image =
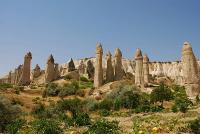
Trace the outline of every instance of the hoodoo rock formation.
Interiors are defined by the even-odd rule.
[[[75,70],[76,69],[75,66],[73,59],[71,57],[70,63],[69,61],[68,65],[67,69],[68,67],[68,72],[71,72]]]
[[[95,69],[93,64],[91,60],[88,60],[87,63],[87,67],[86,68],[87,74],[89,79],[94,79],[94,77]]]
[[[124,72],[122,62],[122,53],[120,49],[118,47],[115,51],[114,67],[114,69],[115,80],[122,80],[124,76]]]
[[[198,65],[194,54],[191,46],[188,42],[184,42],[182,50],[182,60],[181,58],[183,73],[183,81],[186,88],[187,95],[193,97],[199,94],[200,90],[200,88],[199,84],[200,84]]]
[[[52,55],[50,55],[47,61],[47,64],[45,72],[45,82],[50,82],[54,80],[55,76],[55,70],[54,65],[55,67],[54,59]]]
[[[36,78],[38,78],[41,74],[41,69],[37,63],[35,67],[33,70],[32,75],[33,79]]]
[[[143,58],[143,67],[144,79],[144,83],[146,86],[149,82],[149,59],[146,53]]]
[[[103,85],[103,75],[102,60],[103,52],[102,45],[99,43],[98,42],[96,49],[96,58],[95,67],[94,82],[94,87],[97,88]]]
[[[26,54],[24,58],[24,62],[23,67],[22,75],[19,81],[19,85],[29,85],[31,81],[30,79],[31,69],[31,64],[32,56],[31,52],[30,52]]]
[[[144,86],[144,80],[143,65],[143,58],[142,53],[140,49],[137,49],[135,55],[135,61],[136,65],[135,70],[135,85],[143,87],[141,86]]]
[[[107,64],[106,73],[106,82],[112,82],[114,79],[114,71],[112,63],[112,56],[110,52],[110,50],[106,55],[106,66]]]

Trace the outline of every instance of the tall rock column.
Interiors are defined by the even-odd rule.
[[[59,64],[57,62],[54,67],[54,78],[55,80],[59,78],[60,77]]]
[[[112,56],[110,52],[110,50],[106,55],[106,62],[107,66],[106,75],[106,82],[112,82],[114,79],[114,71],[112,63]]]
[[[19,85],[29,85],[31,81],[30,79],[31,69],[31,64],[32,56],[31,52],[30,52],[26,54],[24,58],[24,62],[23,67],[22,75],[19,82]]]
[[[97,88],[103,85],[103,73],[102,62],[102,58],[103,52],[102,45],[99,43],[98,42],[96,49],[96,57],[95,68],[94,83],[94,87]]]
[[[143,66],[143,58],[142,53],[140,49],[137,49],[135,55],[135,61],[136,65],[135,70],[135,84],[138,86],[143,87],[144,85],[144,81]]]
[[[186,42],[184,42],[182,50],[182,61],[183,77],[183,81],[186,88],[186,92],[188,96],[193,97],[199,94],[200,90],[199,81],[200,83],[199,79],[200,81],[198,74],[199,74],[198,69],[198,65],[194,54],[191,46],[190,43]]]
[[[115,51],[115,58],[114,63],[115,61],[114,68],[115,80],[122,80],[124,76],[124,72],[122,62],[122,54],[120,49],[118,47]]]
[[[145,54],[143,58],[143,67],[144,79],[144,83],[146,86],[149,82],[149,59],[147,55]]]
[[[54,61],[54,59],[52,55],[50,55],[48,59],[46,68],[45,73],[45,82],[50,82],[54,80],[55,76]]]

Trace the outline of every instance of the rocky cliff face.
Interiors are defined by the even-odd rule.
[[[162,76],[168,77],[173,80],[176,84],[183,85],[183,77],[182,66],[180,61],[175,61],[171,62],[150,62],[149,65],[149,74],[153,76],[153,77],[155,76],[164,77]],[[134,75],[135,75],[135,61],[127,59],[123,59],[122,62],[125,73],[130,73]],[[79,60],[75,60],[74,63],[77,69],[80,64],[82,60],[85,65],[90,59],[94,65],[95,61],[95,58],[91,57],[93,58],[87,58]],[[104,58],[103,60],[103,70],[107,69],[106,68],[106,62]],[[67,70],[67,63],[65,64],[59,65],[63,68]],[[199,75],[200,73],[200,61],[198,61],[199,71]],[[113,64],[114,66],[114,62],[113,60]],[[63,74],[64,76],[64,73]]]

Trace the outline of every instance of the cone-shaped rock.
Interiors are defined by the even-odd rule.
[[[68,72],[74,71],[75,69],[75,65],[73,59],[71,58],[70,62],[68,64]]]
[[[110,50],[106,55],[106,62],[107,66],[106,73],[106,82],[112,82],[114,79],[114,71],[112,63],[112,56],[110,52]]]
[[[45,73],[45,82],[49,82],[53,81],[55,76],[54,63],[54,59],[52,55],[50,55],[47,61],[47,63]]]
[[[32,56],[31,52],[30,52],[26,54],[24,58],[24,62],[23,67],[22,75],[19,82],[19,85],[29,85],[31,81],[30,79],[31,69],[31,64]]]
[[[114,66],[115,81],[116,80],[122,80],[124,76],[124,72],[122,62],[122,53],[120,49],[118,47],[115,51],[115,56],[114,63],[115,61]]]
[[[94,77],[95,69],[93,64],[91,60],[88,60],[87,63],[87,68],[86,69],[88,76],[89,79],[94,79]]]
[[[143,65],[144,79],[144,83],[145,85],[149,83],[149,59],[147,55],[145,54],[143,58]]]
[[[79,65],[78,68],[79,74],[85,74],[86,67],[83,61],[84,60],[81,60]]]
[[[194,54],[191,46],[190,43],[186,42],[184,42],[182,50],[182,60],[183,78],[184,84],[186,88],[187,95],[191,97],[193,97],[199,94],[200,89],[199,84],[199,78],[198,73],[199,75],[198,69],[198,65]]]
[[[60,77],[59,64],[56,63],[54,67],[54,80],[58,79]]]
[[[38,64],[36,64],[35,68],[33,70],[33,79],[36,78],[38,78],[41,74],[41,70]]]
[[[97,88],[103,85],[103,73],[102,62],[102,58],[103,52],[102,45],[99,43],[98,42],[96,49],[96,58],[95,67],[94,82],[94,87]]]
[[[135,70],[135,83],[137,86],[141,86],[141,88],[144,84],[144,80],[143,69],[143,58],[142,53],[140,49],[137,49],[135,55],[135,61],[136,65]]]

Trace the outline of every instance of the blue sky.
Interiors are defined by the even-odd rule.
[[[89,57],[94,56],[96,43],[100,41],[103,45],[104,51],[110,50],[113,54],[114,49],[118,47],[122,50],[123,56],[126,58],[133,59],[136,48],[141,48],[143,52],[148,54],[151,60],[170,61],[180,59],[182,45],[185,40],[188,40],[192,45],[196,55],[196,57],[200,57],[200,0],[0,0],[0,75],[6,74],[9,70],[14,69],[17,65],[22,64],[24,55],[27,51],[31,51],[33,55],[32,66],[34,67],[36,63],[37,63],[44,68],[48,56],[52,53],[54,56],[56,62],[63,63],[67,61],[71,58],[78,59],[82,57]]]

